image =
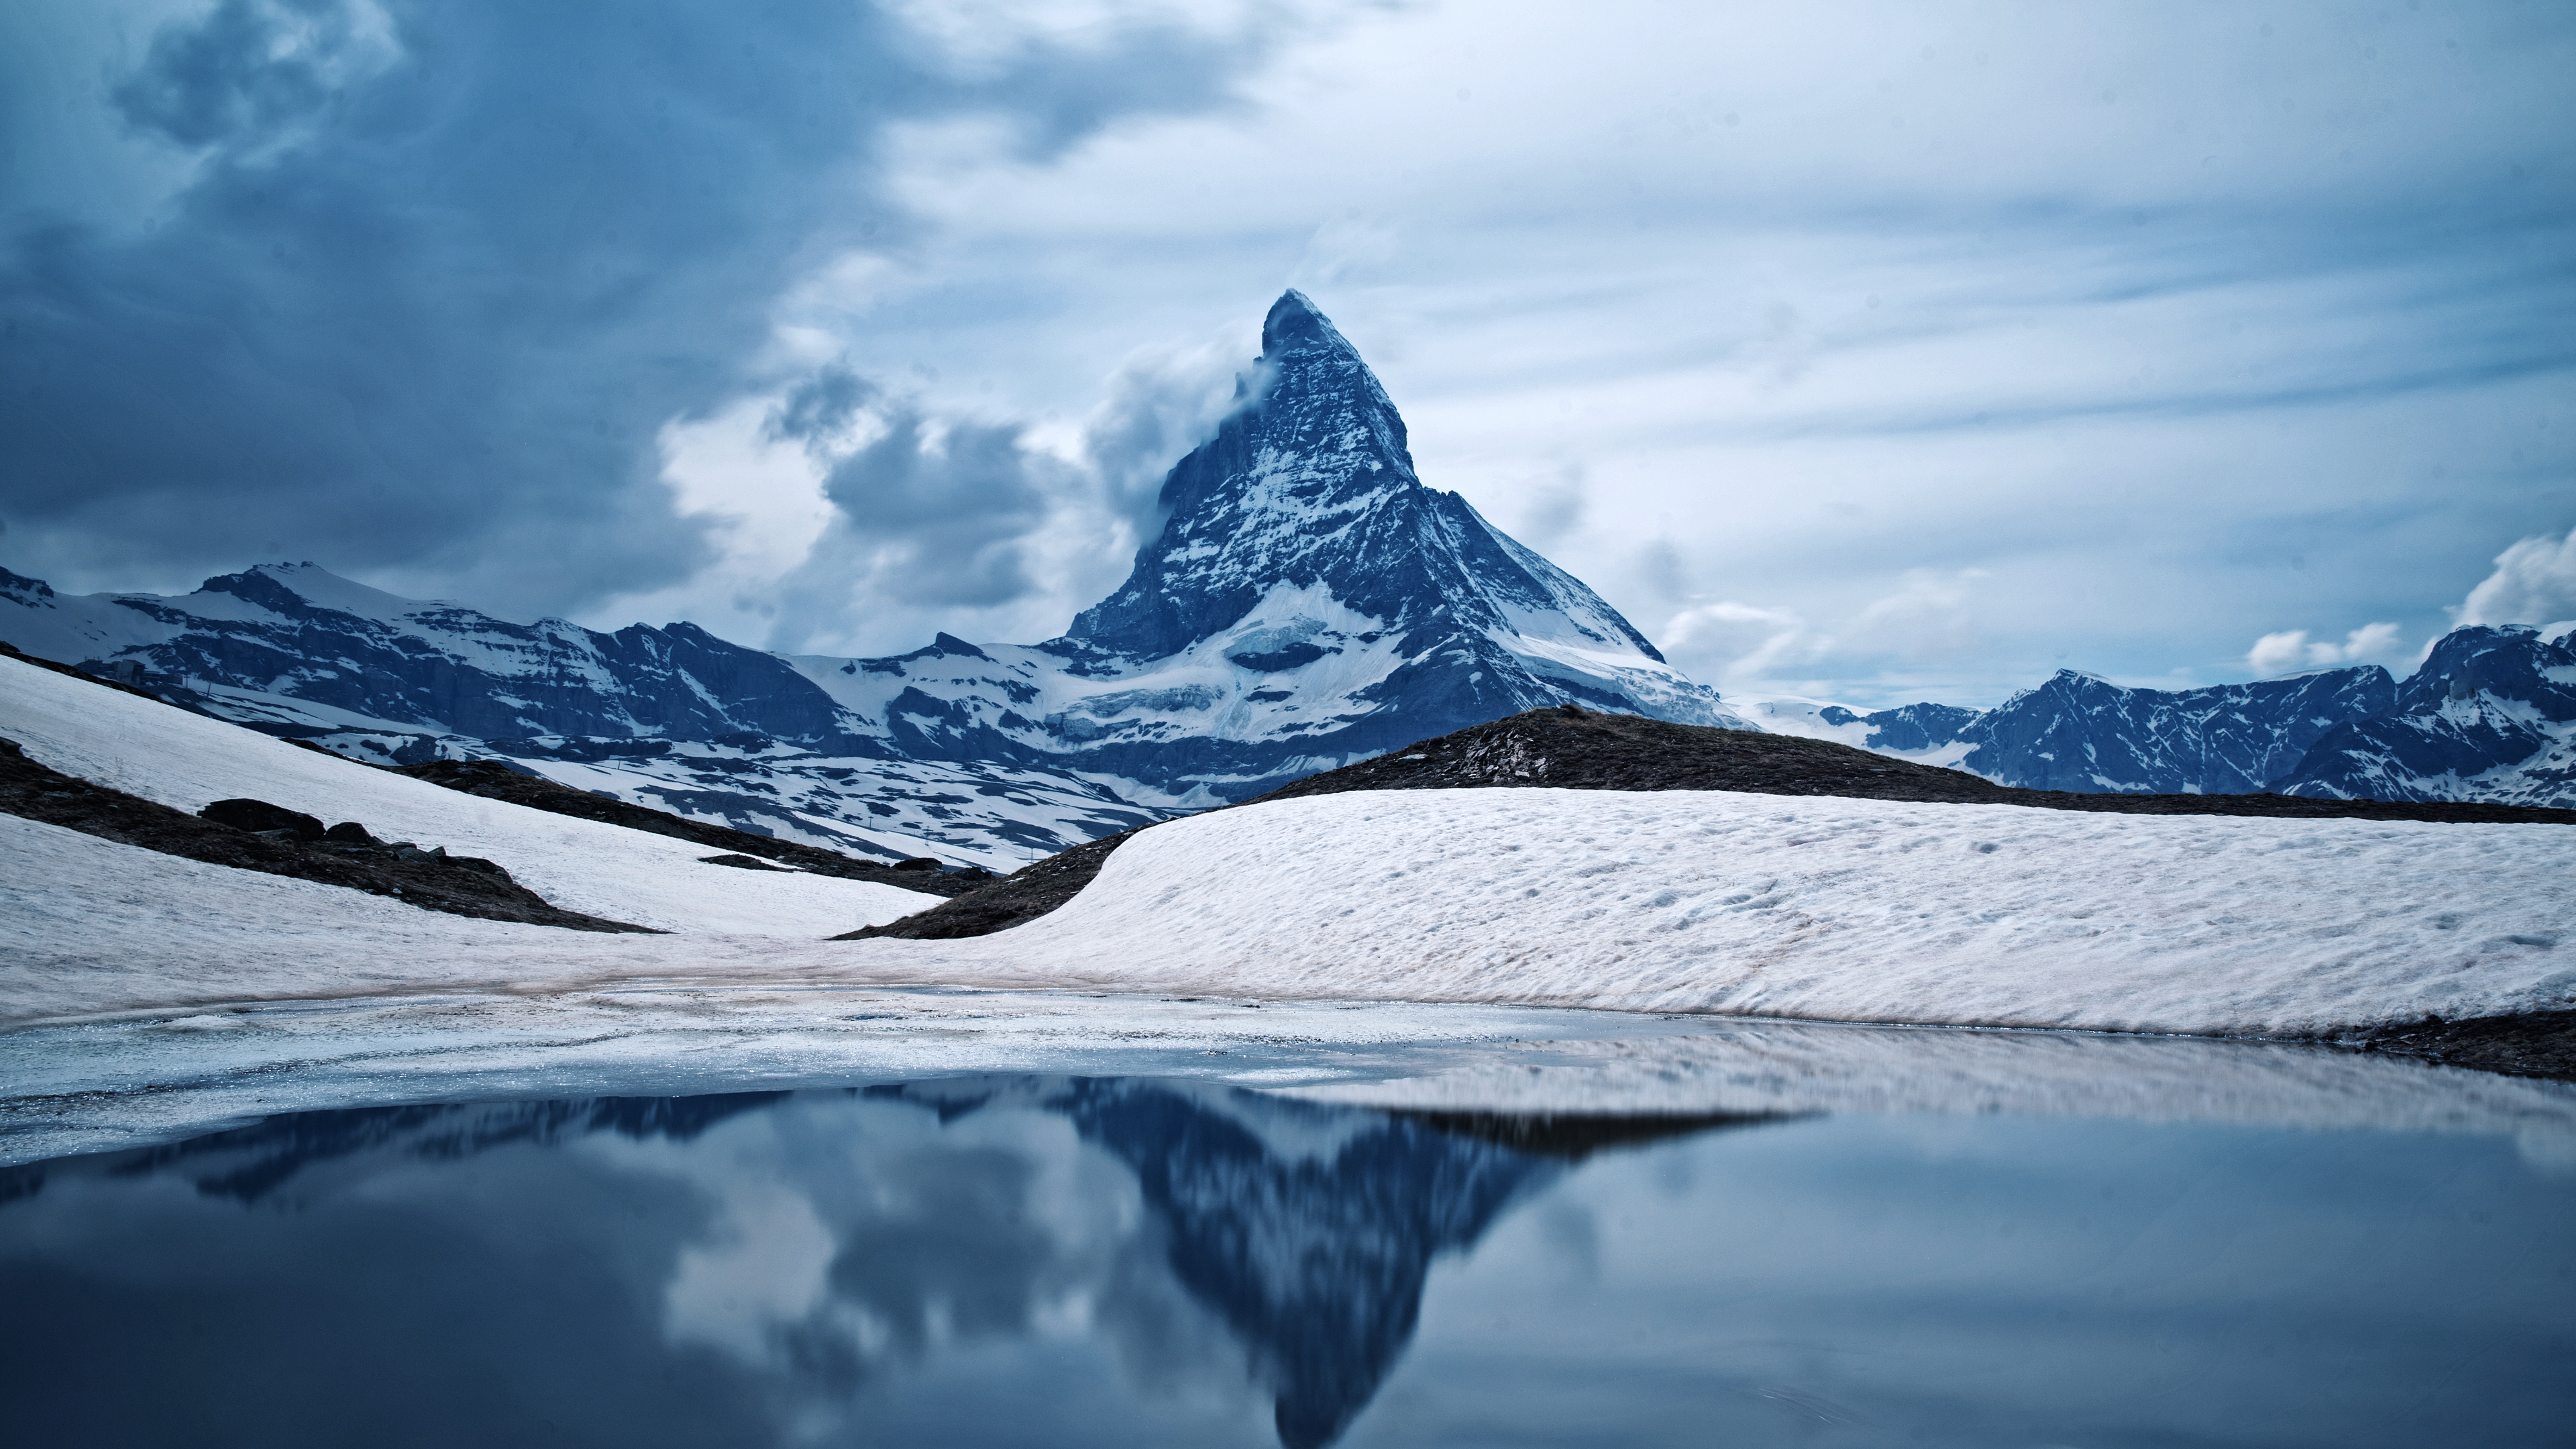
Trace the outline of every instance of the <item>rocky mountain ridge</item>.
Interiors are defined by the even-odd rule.
[[[1810,701],[1738,700],[1737,707],[1766,730],[1828,739],[2029,789],[2135,794],[2271,792],[2317,798],[2484,802],[2556,807],[2576,804],[2576,635],[2547,639],[2529,625],[2465,626],[2437,640],[2421,665],[2402,683],[2376,664],[2332,669],[2284,678],[2179,691],[2131,688],[2070,669],[1988,711],[1925,703],[1866,713]]]

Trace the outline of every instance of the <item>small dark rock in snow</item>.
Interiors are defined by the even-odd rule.
[[[282,830],[292,831],[297,839],[309,841],[323,839],[326,833],[320,819],[260,800],[240,798],[212,802],[198,812],[199,816],[215,823],[254,833],[263,833]]]
[[[364,845],[378,844],[361,823],[355,822],[344,822],[331,826],[324,834],[325,839],[335,842]]]
[[[704,863],[750,870],[777,871],[785,869],[753,857],[740,854],[720,854],[699,859]]]

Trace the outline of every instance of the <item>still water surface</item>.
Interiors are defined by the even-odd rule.
[[[1981,1116],[1590,1118],[1394,1114],[1172,1080],[994,1077],[835,1091],[468,1104],[300,1113],[170,1146],[27,1165],[0,1175],[0,1391],[14,1443],[109,1445],[1976,1445],[2542,1445],[2576,1440],[2576,1160],[2505,1136]]]

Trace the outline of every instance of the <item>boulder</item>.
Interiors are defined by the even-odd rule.
[[[215,823],[250,832],[292,831],[296,839],[308,841],[321,840],[327,832],[318,818],[255,799],[239,798],[213,802],[198,812],[199,816]]]

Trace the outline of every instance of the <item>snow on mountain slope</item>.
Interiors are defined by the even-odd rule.
[[[255,797],[333,822],[355,819],[381,839],[404,839],[490,860],[563,909],[680,932],[722,931],[796,937],[828,935],[908,914],[936,898],[880,884],[787,872],[760,872],[702,864],[703,846],[483,799],[296,747],[251,731],[0,657],[0,732],[50,768],[192,813],[219,798]]]
[[[918,735],[901,709],[851,713],[784,659],[724,643],[684,625],[601,634],[553,621],[522,627],[451,604],[398,599],[308,565],[266,566],[211,580],[195,594],[60,596],[40,582],[0,573],[0,635],[31,654],[99,669],[139,671],[139,681],[200,712],[279,736],[307,739],[357,760],[409,764],[435,758],[501,758],[575,785],[712,822],[887,860],[921,855],[997,868],[1170,815],[1178,799],[1129,779],[1066,768],[1036,750],[1019,766],[932,748],[930,760],[905,759],[887,744],[885,722]]]
[[[253,723],[369,728],[384,726],[491,740],[548,734],[706,738],[740,731],[823,739],[843,728],[829,701],[773,656],[731,645],[687,624],[599,633],[557,619],[517,625],[451,602],[403,600],[305,564],[267,565],[211,579],[189,596],[59,595],[40,582],[0,573],[0,636],[30,654],[74,664],[128,664],[199,693],[208,712]]]
[[[1743,727],[1716,694],[1677,673],[1637,630],[1589,588],[1416,477],[1401,418],[1354,348],[1301,294],[1289,292],[1265,321],[1262,384],[1165,482],[1166,523],[1121,589],[1043,646],[976,645],[942,634],[927,648],[887,659],[785,658],[731,645],[685,623],[601,633],[554,619],[523,626],[450,603],[401,600],[305,565],[268,565],[212,579],[190,596],[60,596],[38,581],[0,574],[0,637],[42,657],[143,673],[217,717],[401,762],[459,752],[600,766],[653,781],[601,785],[743,827],[785,829],[862,850],[880,825],[950,856],[1062,847],[1193,805],[1216,803],[1463,726],[1563,700],[1689,722]],[[737,752],[626,750],[617,741],[714,742]],[[954,766],[970,778],[880,769],[885,759]]]
[[[2536,628],[2510,626],[2461,628],[2437,641],[2421,668],[2398,689],[2392,709],[2381,715],[2348,723],[2323,735],[2276,788],[2285,793],[2318,797],[2405,800],[2474,800],[2527,805],[2576,806],[2576,632],[2545,641]]]
[[[2085,792],[2146,793],[2257,793],[2297,765],[2309,748],[2338,726],[2385,712],[2395,700],[2395,685],[2387,672],[2374,665],[2181,692],[2127,688],[2068,669],[1969,723],[1958,736],[1974,745],[1959,761],[1960,767],[2013,786]]]
[[[2255,793],[2291,771],[2317,742],[2338,728],[2388,711],[2397,697],[2394,681],[2375,665],[2183,691],[2141,690],[2068,669],[1988,711],[1922,703],[1862,714],[1838,705],[1788,696],[1729,696],[1732,705],[1765,730],[1831,740],[1922,763],[1957,768],[2009,786],[2081,793]]]

